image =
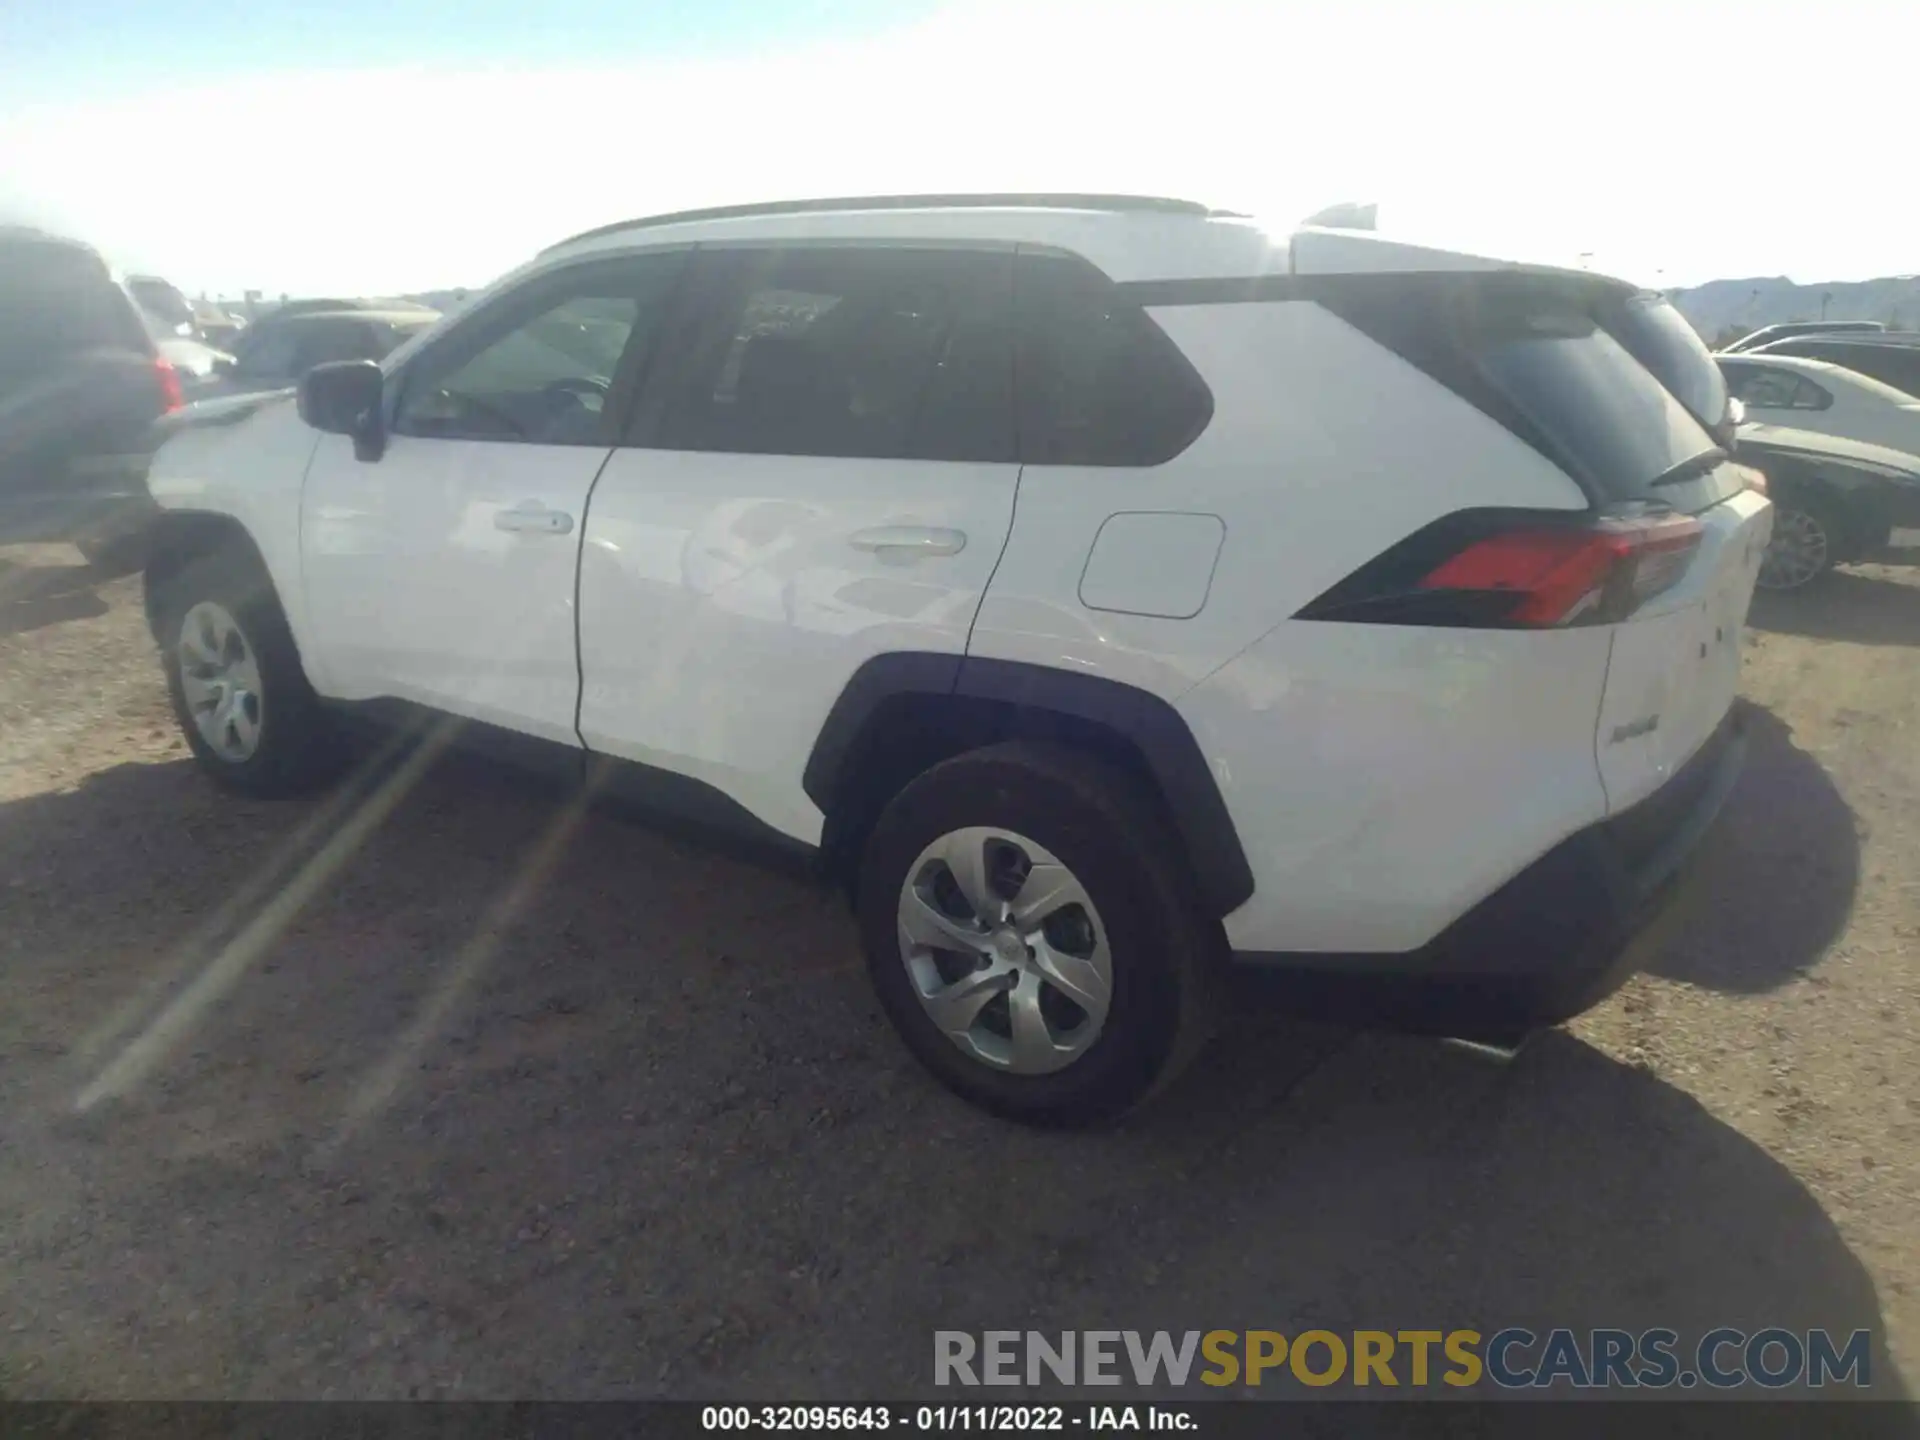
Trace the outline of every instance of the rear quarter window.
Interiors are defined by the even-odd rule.
[[[1187,448],[1209,424],[1213,408],[1212,394],[1196,370],[1142,307],[1121,297],[1111,281],[1088,263],[1070,257],[1021,255],[1016,272],[1016,400],[1019,448],[1022,463],[1093,466],[1151,466],[1163,463]]]

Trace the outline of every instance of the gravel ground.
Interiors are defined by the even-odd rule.
[[[1895,1394],[1920,1362],[1920,1048],[1914,1023],[1920,919],[1920,570],[1881,567],[1835,576],[1822,593],[1757,607],[1745,678],[1757,730],[1750,765],[1709,854],[1702,901],[1652,975],[1504,1067],[1445,1046],[1240,1016],[1178,1088],[1123,1128],[1084,1136],[1033,1134],[980,1117],[925,1081],[887,1031],[861,975],[849,920],[829,898],[457,761],[299,805],[236,802],[199,779],[172,730],[133,580],[100,584],[61,547],[0,551],[0,1390],[18,1396],[908,1397],[930,1387],[933,1328],[1308,1328],[1867,1326],[1881,1339],[1876,1388]]]

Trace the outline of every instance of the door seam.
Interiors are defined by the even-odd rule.
[[[1013,537],[1017,521],[1018,503],[1026,465],[1017,466],[1013,491],[1010,501],[1009,516],[999,551],[982,587],[961,651],[962,660],[971,655],[978,621]],[[956,673],[955,683],[957,688],[958,677]]]
[[[580,747],[582,779],[586,774],[588,761],[592,755],[581,728],[584,702],[585,674],[584,670],[582,592],[585,544],[589,527],[591,506],[602,476],[620,447],[609,446],[588,487],[583,501],[576,545],[572,600],[573,616],[573,645],[576,679],[573,730]]]

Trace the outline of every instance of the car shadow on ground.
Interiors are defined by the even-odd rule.
[[[1920,646],[1920,586],[1868,571],[1836,570],[1799,592],[1756,592],[1750,612],[1750,625],[1759,630],[1872,645]]]
[[[96,617],[107,612],[108,606],[95,589],[103,577],[89,565],[23,566],[0,557],[0,637],[25,633],[65,622]]]
[[[0,1150],[0,1293],[10,1314],[57,1315],[60,1323],[0,1336],[0,1366],[16,1395],[672,1397],[786,1400],[931,1396],[935,1329],[1440,1329],[1671,1327],[1690,1342],[1711,1326],[1883,1331],[1879,1297],[1832,1222],[1795,1175],[1670,1083],[1555,1032],[1503,1067],[1435,1044],[1241,1016],[1169,1094],[1118,1129],[1053,1135],[998,1123],[946,1096],[910,1062],[877,1013],[841,906],[809,888],[556,802],[549,793],[461,764],[296,805],[238,801],[176,763],[118,766],[69,789],[0,805],[0,870],[7,902],[0,1068],[11,1142]],[[1903,1381],[1876,1350],[1875,1390],[1898,1396]],[[1806,786],[1771,801],[1791,823]]]
[[[1819,963],[1829,946],[1846,930],[1860,880],[1861,841],[1854,814],[1819,761],[1793,743],[1791,729],[1768,709],[1741,701],[1748,740],[1746,766],[1697,862],[1696,882],[1673,942],[1649,966],[1651,973],[1711,989],[1753,994],[1786,985]]]

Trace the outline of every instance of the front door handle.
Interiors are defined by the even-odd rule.
[[[967,538],[964,532],[945,528],[903,525],[874,527],[857,531],[848,538],[856,549],[875,553],[886,552],[897,558],[948,556],[959,553],[964,547]]]
[[[573,528],[573,517],[565,512],[550,509],[537,502],[524,502],[516,507],[497,511],[494,518],[495,529],[516,533],[565,535]]]

